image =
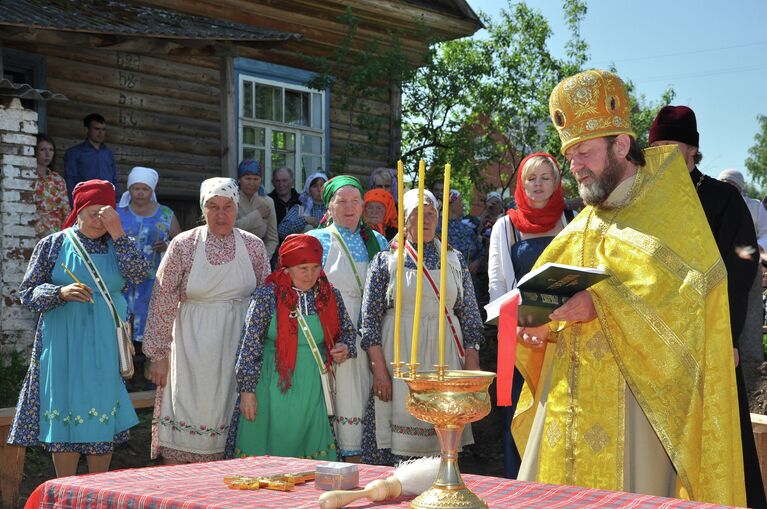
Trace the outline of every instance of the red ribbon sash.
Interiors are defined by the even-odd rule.
[[[512,406],[512,389],[515,361],[517,334],[517,315],[520,296],[517,292],[501,304],[498,323],[497,381],[497,406]]]

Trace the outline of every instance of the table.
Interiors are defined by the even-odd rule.
[[[265,475],[312,470],[321,462],[290,458],[264,456],[258,457],[194,464],[141,468],[49,480],[38,487],[29,499],[26,507],[56,508],[185,509],[262,508],[317,508],[317,497],[322,493],[312,483],[296,486],[295,492],[280,492],[267,490],[243,491],[229,489],[223,482],[224,475]],[[493,508],[521,507],[526,509],[587,508],[597,507],[645,509],[654,508],[674,509],[681,508],[711,509],[725,507],[664,498],[567,486],[550,485],[465,474],[463,478],[467,485]],[[373,480],[390,476],[394,468],[365,465],[360,465],[360,481],[361,487]],[[391,501],[373,504],[363,498],[347,507],[408,508],[411,497],[400,497]]]

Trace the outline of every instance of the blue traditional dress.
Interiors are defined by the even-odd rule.
[[[279,387],[279,374],[276,368],[276,342],[277,335],[276,302],[273,284],[268,284],[255,291],[249,307],[235,371],[239,392],[254,392],[258,399],[257,413],[255,421],[247,421],[240,415],[238,398],[228,440],[229,457],[233,447],[235,456],[271,455],[329,460],[336,460],[337,452],[333,430],[328,419],[318,368],[302,330],[298,328],[296,361],[290,389],[283,393]],[[324,336],[315,305],[315,290],[304,292],[298,290],[298,305],[306,319],[323,359],[327,358]],[[339,341],[349,347],[348,361],[356,356],[356,330],[351,322],[339,292],[334,289],[338,310],[340,329]]]
[[[35,248],[20,288],[21,301],[26,306],[40,313],[29,370],[23,384],[8,441],[12,445],[31,446],[41,444],[50,452],[78,452],[88,454],[103,454],[111,451],[113,442],[127,439],[126,430],[139,422],[119,372],[115,327],[110,310],[83,262],[64,232],[57,232],[42,239]],[[107,235],[95,240],[86,237],[74,226],[74,231],[97,267],[121,315],[125,316],[126,304],[121,292],[127,280],[138,283],[146,277],[147,263],[132,241],[126,235],[113,242]],[[74,282],[61,265],[67,267],[82,283],[94,289],[93,302],[65,302],[59,296],[59,289]]]
[[[365,351],[374,346],[382,347],[391,375],[394,327],[394,296],[397,283],[403,284],[403,315],[401,325],[401,352],[409,352],[413,327],[416,279],[416,264],[409,256],[405,256],[404,273],[399,277],[396,273],[396,250],[388,250],[378,254],[371,262],[362,306],[361,321],[362,347]],[[362,461],[369,464],[393,465],[397,460],[409,457],[440,454],[440,447],[433,426],[413,418],[405,409],[408,390],[403,381],[393,380],[391,402],[381,402],[370,390],[363,424]],[[451,369],[461,369],[457,340],[466,348],[476,347],[484,342],[484,330],[470,275],[461,254],[452,248],[448,253],[448,271],[446,281],[446,304],[458,336],[454,338],[450,327],[446,327],[445,340],[445,361]],[[424,281],[421,312],[418,360],[421,366],[433,366],[438,360],[439,301],[428,282]],[[440,250],[438,241],[434,240],[424,245],[424,268],[432,272],[435,283],[439,286]],[[473,443],[471,427],[466,426],[460,445]]]
[[[127,235],[133,238],[142,253],[149,264],[149,273],[147,278],[139,284],[128,282],[124,293],[127,304],[128,319],[132,322],[133,341],[142,342],[147,317],[150,298],[158,267],[163,256],[162,252],[155,251],[153,246],[158,241],[168,241],[173,212],[169,207],[158,204],[155,213],[150,216],[141,216],[136,214],[131,210],[130,205],[117,209],[123,227]]]

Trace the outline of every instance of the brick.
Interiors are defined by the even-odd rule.
[[[3,234],[7,239],[12,236],[19,237],[34,237],[35,233],[34,228],[30,226],[8,225],[3,227]]]
[[[32,110],[25,110],[22,112],[22,116],[23,120],[29,121],[33,121],[36,123],[38,119],[38,115],[36,111]]]
[[[23,145],[30,146],[34,148],[37,142],[35,137],[30,135],[24,134],[18,134],[9,132],[4,134],[0,138],[4,144],[8,144]]]
[[[4,190],[19,190],[23,191],[32,189],[33,186],[32,182],[28,179],[17,177],[5,177],[2,181],[2,186]]]
[[[36,121],[23,120],[20,125],[20,131],[25,133],[34,135],[38,134],[38,126]]]
[[[3,177],[21,177],[21,171],[18,167],[8,164],[2,166],[2,173]]]
[[[0,117],[0,131],[4,131],[17,132],[21,131],[21,128],[23,121],[20,115],[16,115],[9,113],[6,109]]]
[[[37,163],[35,158],[30,156],[16,155],[4,155],[2,159],[2,163],[4,167],[7,165],[12,165],[18,167],[36,168]]]
[[[17,191],[8,190],[4,190],[2,194],[2,206],[0,209],[0,211],[4,212],[10,210],[13,205],[19,202],[20,198],[20,193]]]

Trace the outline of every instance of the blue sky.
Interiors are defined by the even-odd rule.
[[[647,0],[628,2],[624,1],[593,0],[588,3],[588,12],[581,26],[582,37],[589,43],[589,68],[607,68],[612,62],[622,78],[632,80],[640,93],[655,102],[669,85],[676,91],[675,105],[689,105],[696,113],[700,138],[700,149],[704,156],[700,168],[705,173],[715,176],[724,168],[736,168],[748,176],[744,164],[758,127],[756,116],[761,113],[767,115],[767,31],[764,24],[767,20],[767,0],[716,1],[712,0]],[[555,56],[562,56],[564,45],[569,36],[562,15],[561,0],[528,0],[527,5],[537,9],[548,19],[554,33],[550,41],[550,49]],[[496,17],[508,5],[507,0],[468,0],[473,9]]]

